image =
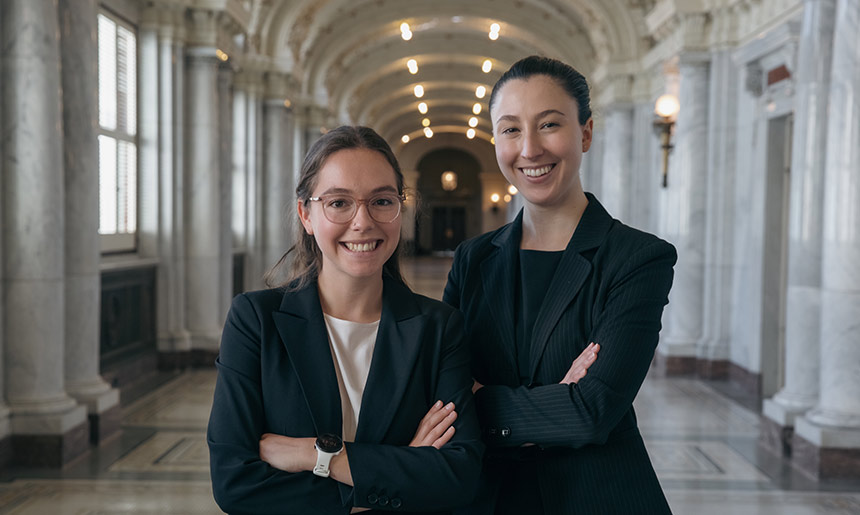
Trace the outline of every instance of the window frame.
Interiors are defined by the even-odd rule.
[[[97,89],[97,134],[99,138],[103,136],[113,139],[117,144],[117,161],[119,161],[119,143],[124,142],[133,146],[134,164],[133,198],[135,223],[133,232],[99,234],[101,254],[126,253],[133,253],[137,251],[138,243],[138,224],[140,209],[140,202],[139,185],[140,181],[139,150],[139,70],[140,48],[138,27],[127,19],[113,10],[100,5],[97,12],[96,35],[97,48],[96,63],[97,76],[100,77],[99,19],[102,15],[115,24],[117,28],[121,27],[131,33],[134,37],[134,68],[133,72],[134,98],[134,121],[133,134],[122,130],[118,122],[115,130],[103,127],[101,121],[101,84]],[[99,189],[101,189],[101,152],[99,148]],[[99,213],[99,221],[102,216],[100,190]],[[117,100],[117,112],[119,112],[119,100]],[[119,179],[118,169],[115,173],[117,179]]]

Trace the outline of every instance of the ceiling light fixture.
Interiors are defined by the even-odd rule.
[[[483,62],[482,67],[482,71],[485,73],[489,73],[492,69],[492,61],[489,59],[487,59]]]
[[[473,106],[472,110],[473,114],[477,115],[480,114],[482,107],[480,103],[475,103]]]
[[[486,87],[482,85],[479,85],[476,89],[475,93],[476,97],[480,99],[484,98],[484,97],[486,93]]]
[[[419,84],[414,87],[414,95],[418,98],[419,98],[423,97],[424,93],[424,89],[422,85]]]
[[[408,135],[404,135],[401,137],[401,141],[404,143],[408,143],[410,140],[410,136]]]
[[[476,133],[475,129],[473,128],[469,128],[466,133],[466,135],[468,139],[472,139],[475,137]]]
[[[475,127],[478,125],[478,121],[479,122],[477,117],[471,117],[468,122],[468,125],[471,127]]]
[[[428,111],[428,107],[426,103],[424,102],[420,102],[417,107],[418,107],[419,112],[422,114],[426,114]]]
[[[433,132],[431,128],[429,127],[425,127],[423,130],[424,133],[426,138],[428,138],[428,139],[433,137]]]
[[[409,59],[407,62],[407,67],[410,73],[414,75],[418,73],[418,64],[416,60],[414,59]]]

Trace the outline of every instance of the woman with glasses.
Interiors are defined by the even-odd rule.
[[[292,257],[287,280],[274,289],[243,294],[235,297],[222,335],[215,394],[208,430],[212,484],[216,501],[225,512],[257,514],[344,514],[375,509],[442,513],[471,501],[477,485],[483,448],[471,395],[472,381],[459,311],[410,291],[400,275],[398,253],[404,190],[401,170],[388,144],[369,127],[342,127],[328,132],[312,146],[303,164],[297,192],[297,243],[280,259],[276,269]]]

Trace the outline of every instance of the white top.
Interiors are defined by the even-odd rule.
[[[343,423],[343,441],[354,441],[362,398],[369,372],[379,325],[379,321],[368,323],[360,323],[339,319],[324,313],[340,393]]]

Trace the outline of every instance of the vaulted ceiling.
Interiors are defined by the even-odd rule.
[[[293,76],[301,90],[297,100],[326,108],[334,122],[370,124],[392,143],[404,136],[423,137],[422,118],[429,117],[433,133],[453,133],[465,136],[474,103],[480,102],[484,108],[478,116],[477,137],[489,140],[492,132],[486,105],[492,85],[515,60],[534,53],[565,60],[589,76],[597,72],[604,76],[616,66],[637,62],[652,46],[645,29],[645,14],[654,7],[655,0],[257,0],[253,2],[252,34],[259,43],[259,53],[272,58],[278,67]],[[401,24],[408,23],[412,36],[408,41],[401,37]],[[413,74],[406,68],[408,59],[416,59],[419,73]],[[488,36],[493,23],[499,24],[499,37],[494,41]],[[481,84],[488,90],[483,100],[476,97],[475,90]],[[425,96],[417,99],[413,91],[416,84],[424,86]],[[487,58],[493,63],[489,74],[480,69]],[[428,114],[419,114],[418,102],[427,102]]]

